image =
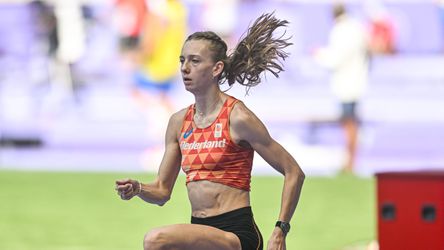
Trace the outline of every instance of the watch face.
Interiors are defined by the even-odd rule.
[[[282,222],[281,227],[285,233],[288,233],[290,229],[290,225],[287,223],[283,223]]]
[[[286,222],[278,221],[276,224],[276,226],[279,226],[284,233],[287,234],[290,230],[290,224]]]

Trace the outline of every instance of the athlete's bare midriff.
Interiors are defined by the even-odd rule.
[[[243,207],[250,206],[249,192],[247,191],[231,187],[221,184],[204,180],[187,183],[187,187],[189,199],[191,203],[192,212],[192,216],[201,218],[219,215]]]

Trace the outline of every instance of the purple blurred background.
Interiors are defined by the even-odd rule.
[[[82,56],[59,69],[71,73],[52,76],[53,63],[46,44],[42,41],[31,4],[26,3],[4,2],[0,4],[0,169],[67,170],[96,171],[156,171],[163,148],[163,136],[170,110],[160,104],[159,97],[152,93],[141,102],[139,96],[134,94],[133,74],[123,62],[119,49],[119,34],[115,27],[114,2],[102,0],[80,4],[85,40]],[[368,91],[358,107],[362,118],[356,172],[361,175],[370,175],[376,172],[391,170],[444,169],[444,5],[438,1],[399,1],[382,1],[380,6],[373,6],[376,1],[346,1],[347,9],[364,23],[370,24],[371,16],[382,9],[393,25],[395,53],[372,55]],[[310,53],[313,49],[326,43],[332,23],[331,1],[295,1],[248,0],[234,1],[230,19],[214,16],[219,23],[235,23],[230,27],[235,42],[253,20],[262,13],[274,10],[277,17],[291,21],[287,33],[292,36],[291,56],[284,63],[286,71],[277,80],[269,74],[263,83],[245,95],[245,89],[237,86],[227,92],[244,101],[265,123],[273,136],[291,152],[309,175],[332,175],[339,170],[345,154],[342,132],[338,124],[320,121],[336,119],[340,112],[328,86],[329,72],[315,63]],[[206,28],[204,14],[208,9],[208,1],[182,1],[187,10],[187,34]],[[185,91],[178,76],[167,95],[175,111],[193,102],[192,95]],[[259,157],[255,157],[255,174],[271,174],[271,168]],[[70,85],[65,87],[67,74]]]

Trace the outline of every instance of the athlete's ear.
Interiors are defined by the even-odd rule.
[[[220,74],[223,72],[224,66],[224,62],[222,61],[218,61],[218,63],[217,61],[213,67],[213,77],[217,77],[221,75]]]

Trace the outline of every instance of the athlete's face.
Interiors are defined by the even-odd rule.
[[[180,57],[181,71],[183,80],[186,90],[195,93],[202,91],[209,87],[209,85],[217,83],[217,78],[223,68],[223,62],[214,62],[212,57],[213,53],[209,50],[210,42],[205,40],[191,40],[184,43]]]

